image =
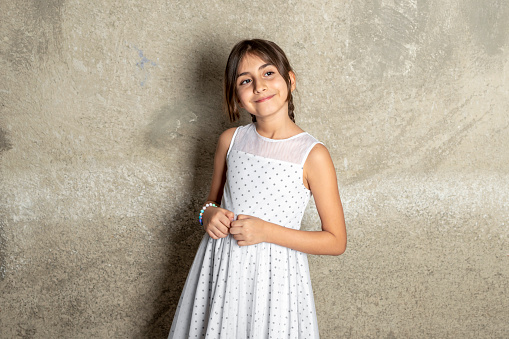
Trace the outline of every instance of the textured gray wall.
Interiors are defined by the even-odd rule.
[[[207,194],[216,139],[229,124],[221,113],[221,76],[229,50],[240,38],[261,37],[276,41],[286,51],[297,72],[297,123],[328,146],[335,162],[350,236],[347,252],[339,257],[309,257],[322,338],[509,338],[509,207],[509,5],[507,0],[396,0],[255,2],[219,0],[209,1],[147,1],[8,0],[0,2],[0,338],[166,338],[180,292],[203,231],[196,222],[197,211]],[[303,223],[308,230],[320,227],[316,213],[311,205]]]

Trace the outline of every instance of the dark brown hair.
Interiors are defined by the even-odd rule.
[[[228,114],[231,122],[236,121],[240,116],[237,104],[238,100],[237,93],[237,73],[239,65],[243,57],[247,54],[258,56],[264,61],[275,66],[280,74],[286,82],[288,89],[288,114],[291,120],[295,123],[293,98],[291,88],[291,80],[288,72],[293,71],[285,54],[281,48],[273,42],[261,39],[253,39],[251,40],[242,40],[234,46],[229,56],[225,70],[224,81],[224,104],[225,110]],[[256,117],[251,115],[253,123],[256,121]]]

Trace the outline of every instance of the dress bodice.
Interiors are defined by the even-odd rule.
[[[286,139],[272,139],[261,136],[256,130],[255,124],[251,123],[236,130],[227,154],[227,173],[222,206],[227,209],[232,210],[236,215],[241,214],[251,215],[282,226],[299,229],[305,208],[309,201],[311,193],[303,184],[303,167],[308,154],[318,142],[315,138],[305,132],[298,134]]]

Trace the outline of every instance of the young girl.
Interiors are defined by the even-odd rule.
[[[342,254],[346,247],[346,230],[334,166],[327,149],[318,141],[295,124],[292,93],[296,85],[295,75],[283,51],[273,42],[256,39],[240,41],[232,50],[227,63],[224,82],[226,108],[232,121],[239,117],[239,107],[251,114],[253,123],[226,131],[220,136],[216,151],[210,192],[199,218],[206,231],[187,278],[171,327],[169,338],[223,338],[227,339],[262,338],[318,338],[319,334],[306,253],[336,255]],[[321,231],[299,231],[303,213],[312,193],[323,226]]]

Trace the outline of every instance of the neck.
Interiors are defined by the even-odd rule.
[[[257,131],[262,136],[273,139],[285,139],[290,137],[303,131],[287,116],[274,116],[262,118],[257,117],[257,122],[255,123]]]

